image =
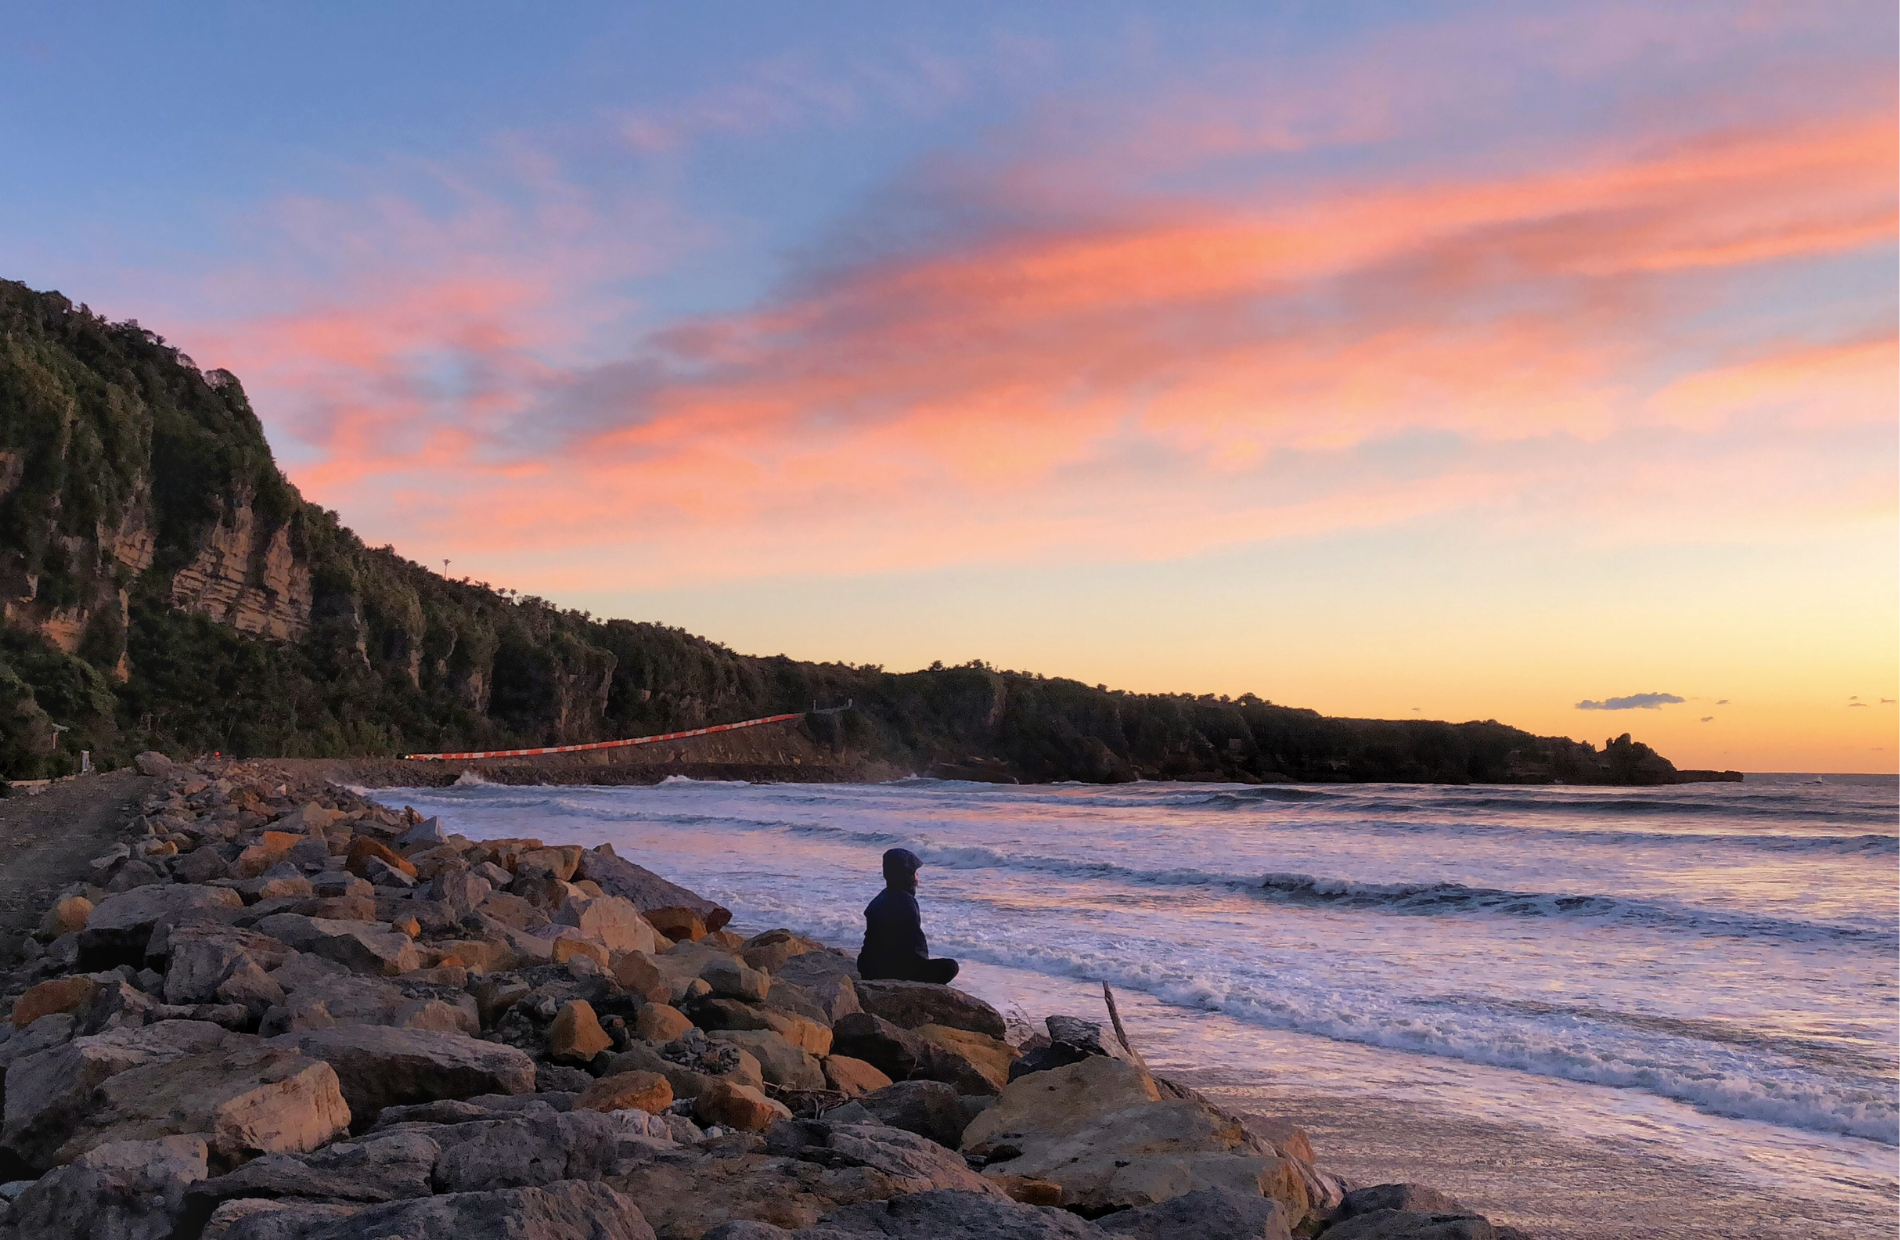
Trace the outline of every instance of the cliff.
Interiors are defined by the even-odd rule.
[[[855,710],[806,723],[801,743],[895,769],[999,780],[1179,778],[1322,781],[1671,783],[1678,775],[1667,761],[1627,735],[1598,748],[1496,724],[1334,719],[1254,698],[1132,694],[978,664],[898,674],[871,667],[746,656],[668,626],[592,617],[432,573],[387,548],[370,548],[283,478],[236,376],[204,370],[136,322],[110,323],[59,296],[0,281],[0,775],[17,780],[67,772],[84,748],[102,765],[122,764],[138,751],[317,757],[547,745],[661,732],[803,708],[817,698],[853,698]]]

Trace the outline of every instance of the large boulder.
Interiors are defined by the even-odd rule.
[[[824,944],[781,928],[767,931],[745,940],[740,947],[740,955],[750,967],[776,974],[784,963],[797,956],[826,950]]]
[[[171,925],[189,919],[214,919],[234,917],[244,908],[241,896],[231,889],[194,884],[152,884],[107,897],[92,910],[78,938],[79,959],[86,968],[109,968],[122,964],[143,965],[147,945],[159,925]]]
[[[915,1031],[904,1029],[867,1013],[855,1013],[839,1019],[833,1026],[833,1051],[869,1063],[894,1080],[920,1079],[939,1080],[954,1086],[959,1093],[994,1096],[1000,1090],[985,1072],[959,1051]]]
[[[1160,1203],[1110,1214],[1098,1221],[1098,1227],[1114,1236],[1131,1237],[1135,1240],[1241,1240],[1291,1240],[1291,1228],[1285,1210],[1279,1202],[1255,1195],[1219,1188],[1209,1188],[1187,1193]]]
[[[200,1135],[182,1135],[149,1140],[117,1141],[102,1144],[42,1177],[16,1199],[11,1219],[17,1235],[42,1240],[165,1240],[172,1235],[188,1189],[207,1176],[207,1144]]]
[[[214,922],[198,922],[173,927],[167,938],[170,956],[165,975],[164,995],[166,1002],[174,1004],[206,1003],[215,1001],[218,987],[246,960],[267,972],[284,965],[293,951],[287,944],[262,932]]]
[[[842,1055],[833,1054],[822,1058],[821,1065],[829,1088],[850,1100],[892,1085],[890,1077],[865,1061]]]
[[[420,968],[423,963],[413,938],[379,923],[309,917],[283,912],[262,918],[255,928],[297,950],[326,958],[357,972],[394,976]]]
[[[305,1155],[267,1154],[226,1173],[188,1186],[180,1231],[191,1235],[225,1202],[249,1198],[299,1198],[373,1204],[429,1195],[432,1191],[431,1176],[441,1148],[427,1132],[407,1131],[372,1135],[360,1140],[339,1141]]]
[[[698,914],[709,931],[721,929],[731,918],[730,911],[642,867],[615,856],[610,845],[604,845],[584,852],[574,872],[574,878],[595,882],[606,894],[627,899],[642,913],[667,908],[689,908]]]
[[[861,1108],[866,1120],[884,1124],[923,1136],[951,1149],[958,1149],[970,1117],[953,1087],[937,1081],[903,1081],[863,1095],[853,1104],[830,1111],[827,1118],[846,1123]]]
[[[170,1135],[194,1133],[207,1136],[212,1157],[228,1164],[269,1152],[300,1152],[317,1147],[346,1129],[351,1119],[334,1071],[325,1063],[251,1037],[220,1032],[218,1040],[202,1039],[198,1053],[175,1054],[179,1041],[160,1047],[149,1041],[135,1048],[144,1061],[98,1076],[105,1067],[86,1039],[52,1053],[36,1078],[23,1073],[22,1086],[36,1086],[31,1096],[23,1089],[17,1108],[13,1089],[8,1089],[7,1145],[31,1165],[43,1167],[69,1161],[91,1149],[114,1141],[147,1141]],[[13,1072],[36,1067],[30,1064],[16,1064]]]
[[[635,1202],[602,1184],[564,1180],[547,1186],[447,1194],[377,1205],[345,1213],[330,1205],[298,1203],[242,1215],[223,1234],[222,1240],[364,1240],[371,1237],[400,1237],[404,1240],[656,1240]]]
[[[970,1169],[963,1157],[924,1137],[878,1123],[836,1123],[825,1120],[788,1120],[772,1126],[766,1137],[767,1153],[836,1165],[855,1165],[875,1169],[899,1187],[897,1191],[914,1193],[946,1188],[1003,1196],[1001,1190]]]
[[[1004,1018],[987,1002],[951,987],[932,983],[890,980],[858,980],[855,984],[857,1001],[862,1010],[905,1029],[934,1025],[966,1030],[1000,1040],[1006,1035]]]
[[[1010,1067],[1021,1055],[1016,1049],[1000,1039],[963,1029],[940,1025],[925,1024],[916,1028],[913,1032],[945,1051],[960,1057],[998,1092],[1008,1083]]]
[[[1091,1214],[1148,1205],[1204,1188],[1221,1188],[1278,1199],[1292,1218],[1304,1218],[1310,1202],[1298,1172],[1236,1119],[1192,1098],[1163,1098],[1152,1077],[1131,1062],[1104,1057],[1092,1057],[1077,1063],[1019,1078],[1004,1090],[996,1106],[977,1116],[963,1134],[963,1150],[989,1159],[986,1172],[1054,1182],[1063,1188],[1063,1206]]]
[[[94,1091],[112,1076],[151,1063],[167,1063],[220,1048],[231,1035],[213,1023],[176,1019],[141,1028],[122,1028],[53,1045],[14,1058],[7,1069],[3,1120],[0,1124],[0,1144],[33,1167],[52,1166],[54,1151],[68,1138],[92,1102]],[[44,1021],[16,1036],[15,1041],[31,1040]]]
[[[857,970],[851,957],[827,948],[792,957],[772,971],[773,991],[766,1002],[775,1005],[781,1003],[780,993],[788,991],[815,1005],[826,1021],[833,1023],[843,1017],[863,1010],[858,1000],[856,989]]]
[[[586,1109],[560,1113],[542,1104],[522,1113],[456,1124],[432,1132],[442,1149],[430,1177],[435,1192],[467,1192],[546,1185],[563,1180],[601,1178],[612,1169],[620,1126],[606,1114]]]
[[[632,902],[623,897],[611,896],[569,898],[553,915],[553,922],[574,927],[590,938],[597,940],[613,953],[637,951],[650,954],[660,950],[660,936]]]
[[[826,1087],[824,1074],[817,1059],[803,1050],[790,1044],[778,1033],[768,1030],[720,1030],[708,1035],[712,1040],[734,1045],[751,1054],[758,1062],[765,1081],[781,1088],[808,1091],[823,1091]]]
[[[384,1107],[443,1099],[459,1099],[488,1094],[524,1094],[535,1090],[534,1060],[518,1049],[449,1032],[368,1026],[341,1026],[283,1034],[272,1041],[332,1065],[358,1128],[367,1126]]]
[[[349,1024],[370,1025],[464,1033],[473,1036],[481,1032],[476,1000],[466,993],[423,986],[407,986],[379,978],[346,974],[319,976],[298,984],[262,1032],[270,1034]]]

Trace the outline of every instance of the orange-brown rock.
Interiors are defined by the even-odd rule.
[[[870,1064],[848,1056],[830,1055],[820,1061],[828,1087],[848,1098],[855,1098],[893,1084],[890,1077]]]
[[[629,951],[613,956],[611,970],[616,981],[629,993],[637,994],[651,1003],[666,1003],[672,992],[671,983],[648,954],[638,951]]]
[[[724,951],[738,953],[744,945],[746,940],[736,933],[728,930],[708,931],[703,941]]]
[[[276,831],[265,831],[257,842],[244,849],[233,865],[233,873],[240,878],[254,878],[282,861],[289,850],[305,838],[302,834]]]
[[[665,1003],[650,1002],[636,1014],[633,1029],[634,1035],[641,1040],[661,1045],[676,1040],[692,1028],[692,1022],[681,1012]]]
[[[563,1005],[549,1028],[549,1056],[557,1061],[573,1064],[588,1064],[599,1052],[612,1048],[612,1040],[601,1027],[592,1006],[584,1000],[571,1000]]]
[[[707,928],[699,913],[691,909],[682,907],[669,907],[644,911],[645,918],[659,932],[675,942],[684,940],[697,942],[707,936]]]
[[[58,901],[50,908],[41,923],[40,932],[42,937],[49,940],[67,933],[74,933],[84,929],[93,907],[92,902],[82,896],[69,896]]]
[[[572,879],[584,850],[578,845],[563,845],[526,849],[516,855],[514,864],[511,868],[520,873],[536,869],[546,870],[563,882]]]
[[[605,968],[609,967],[609,953],[605,947],[590,940],[564,937],[553,940],[552,961],[556,964],[564,964],[577,957],[583,956],[589,958]]]
[[[792,1118],[789,1108],[769,1099],[759,1090],[750,1086],[735,1083],[723,1077],[712,1077],[695,1100],[695,1117],[701,1125],[714,1125],[746,1131],[762,1131],[779,1120]]]
[[[46,1015],[77,1011],[91,1002],[99,986],[86,976],[67,976],[43,981],[29,988],[15,1002],[11,1017],[14,1028],[21,1029]]]
[[[412,938],[418,937],[422,930],[419,922],[414,916],[393,921],[390,923],[393,929]]]
[[[976,1032],[939,1025],[927,1024],[918,1027],[913,1032],[961,1056],[1000,1091],[1007,1085],[1010,1065],[1020,1056],[1020,1052],[1006,1042]]]
[[[672,1104],[674,1097],[672,1088],[666,1077],[656,1072],[635,1070],[600,1078],[581,1092],[574,1105],[579,1108],[599,1111],[640,1110],[656,1114],[662,1113]]]
[[[345,862],[345,869],[358,877],[363,877],[367,861],[372,857],[392,866],[412,878],[418,875],[414,865],[383,844],[365,835],[357,835],[352,840]]]

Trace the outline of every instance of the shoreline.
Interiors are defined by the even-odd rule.
[[[1325,1212],[1338,1212],[1341,1204],[1324,1204],[1324,1192],[1320,1187],[1326,1183],[1326,1175],[1318,1170],[1319,1166],[1335,1166],[1348,1169],[1360,1183],[1380,1183],[1371,1175],[1385,1175],[1385,1167],[1402,1174],[1390,1174],[1391,1179],[1410,1179],[1415,1172],[1420,1175],[1433,1174],[1433,1168],[1441,1172],[1474,1166],[1489,1168],[1498,1186],[1522,1182],[1523,1172],[1536,1172],[1547,1180],[1562,1183],[1565,1192],[1578,1194],[1583,1198],[1606,1191],[1607,1183],[1623,1163],[1613,1156],[1600,1156],[1594,1165],[1594,1175],[1568,1175],[1561,1161],[1546,1157],[1541,1160],[1526,1160],[1509,1156],[1509,1146],[1527,1131],[1501,1123],[1489,1128],[1467,1124],[1461,1128],[1445,1115],[1430,1115],[1418,1107],[1410,1107],[1412,1114],[1395,1124],[1395,1113],[1406,1109],[1402,1103],[1388,1103],[1381,1109],[1367,1105],[1361,1098],[1356,1108],[1346,1099],[1318,1094],[1302,1098],[1263,1087],[1261,1083],[1234,1079],[1232,1074],[1181,1065],[1170,1070],[1170,1079],[1179,1080],[1219,1105],[1226,1105],[1235,1113],[1269,1118],[1268,1131],[1285,1133],[1292,1124],[1299,1124],[1313,1135],[1313,1143],[1319,1147],[1319,1159],[1316,1166],[1305,1164],[1310,1181],[1303,1197],[1309,1209],[1319,1200],[1319,1211],[1307,1220],[1309,1234],[1318,1226],[1333,1220],[1342,1228],[1346,1219],[1337,1219]],[[116,994],[104,999],[104,1007],[118,1002],[118,1008],[100,1018],[101,1000],[99,993],[89,993],[81,1011],[76,1008],[67,1012],[51,1012],[39,1020],[71,1018],[67,1036],[99,1037],[133,1029],[162,1029],[167,1025],[179,1026],[208,1024],[203,1018],[213,1018],[209,1024],[224,1022],[224,1027],[232,1027],[233,1037],[250,1037],[241,1032],[247,1021],[257,1028],[257,1011],[247,1015],[229,1010],[238,1004],[226,1003],[224,1012],[217,1014],[208,1010],[218,1003],[207,1003],[198,1006],[206,1010],[160,1010],[162,1005],[177,1009],[181,1005],[165,1005],[165,983],[171,970],[159,975],[148,967],[143,973],[136,969]],[[150,800],[146,801],[144,817],[137,817],[112,824],[112,829],[128,844],[127,855],[101,868],[89,867],[91,874],[77,877],[110,878],[106,886],[114,885],[132,864],[139,864],[141,858],[134,853],[144,853],[142,860],[154,874],[155,883],[134,883],[118,892],[121,896],[158,887],[175,891],[192,885],[177,873],[184,857],[198,855],[198,850],[208,846],[203,835],[191,840],[199,846],[192,849],[177,849],[177,839],[190,836],[175,799],[168,805],[159,805]],[[329,896],[329,900],[366,899],[370,901],[367,910],[360,904],[355,911],[368,911],[375,916],[365,919],[366,925],[380,925],[379,935],[385,932],[408,939],[413,948],[428,950],[431,943],[436,944],[437,963],[424,963],[425,955],[418,955],[414,961],[404,961],[415,966],[393,974],[384,969],[381,974],[400,983],[413,975],[421,979],[423,974],[429,974],[428,978],[414,982],[414,986],[428,986],[433,991],[440,991],[454,980],[454,970],[462,967],[462,986],[449,989],[460,989],[471,1006],[481,1004],[481,991],[476,981],[484,975],[463,963],[439,963],[447,954],[438,947],[446,941],[441,934],[431,934],[418,925],[412,933],[395,916],[414,908],[421,912],[425,900],[417,900],[418,883],[405,884],[390,876],[378,883],[349,875],[373,891],[367,896]],[[28,954],[36,958],[36,963],[28,963],[27,969],[44,975],[39,982],[52,982],[58,978],[74,978],[82,962],[80,947],[88,931],[96,938],[101,927],[85,925],[47,936],[46,929],[57,929],[50,920],[42,929],[42,937],[48,941],[28,949]],[[1527,1206],[1535,1196],[1550,1197],[1549,1189],[1542,1194],[1517,1193],[1518,1200],[1511,1200],[1511,1194],[1485,1190],[1474,1194],[1484,1205],[1497,1210],[1497,1221],[1519,1221],[1534,1228],[1536,1234],[1558,1236],[1573,1234],[1605,1234],[1601,1231],[1578,1231],[1571,1226],[1578,1219],[1565,1219],[1563,1210],[1528,1210]],[[210,879],[214,886],[224,880],[224,890],[237,892],[244,883],[251,883],[251,888],[241,892],[242,903],[234,917],[224,917],[219,925],[240,925],[248,920],[257,923],[257,912],[258,904],[266,904],[266,909],[273,902],[284,902],[285,914],[291,917],[308,917],[308,913],[289,913],[289,906],[299,900],[324,900],[314,889],[306,894],[298,894],[298,881],[291,875],[283,875],[279,889],[283,894],[272,891],[271,880],[259,873],[262,879]],[[1665,1194],[1651,1194],[1647,1208],[1656,1216],[1643,1223],[1626,1218],[1632,1227],[1617,1234],[1731,1234],[1797,1234],[1793,1231],[1681,1231],[1677,1227],[1691,1222],[1689,1206]],[[267,818],[257,811],[242,809],[229,819],[240,823],[244,814],[258,819],[252,826],[239,826],[221,847],[240,855],[258,847],[266,840],[266,830],[276,830],[277,834],[288,834],[280,829],[293,813],[307,819],[300,827],[304,841],[321,836],[323,829],[310,830],[310,821],[320,816],[296,806],[275,818]],[[321,787],[321,781],[313,779],[318,772],[307,768],[302,775],[296,775],[283,763],[225,763],[212,771],[203,771],[203,775],[228,775],[238,773],[247,779],[283,780],[283,787],[302,783],[302,794]],[[558,1063],[537,1061],[530,1081],[534,1094],[562,1095],[562,1090],[545,1090],[546,1084],[581,1084],[580,1069],[561,1069]],[[567,965],[530,965],[530,972],[536,968],[566,968],[572,982],[579,980],[598,980],[606,970],[596,967],[603,962],[594,960],[592,952],[569,956]],[[1414,1156],[1407,1158],[1404,1154],[1404,1137],[1394,1137],[1395,1131],[1416,1133],[1433,1132],[1440,1135],[1435,1158],[1420,1158],[1416,1156],[1422,1148],[1414,1140]],[[1710,1216],[1710,1208],[1717,1205],[1720,1186],[1709,1181],[1702,1186],[1701,1203],[1695,1210],[1702,1210],[1697,1217],[1718,1217],[1739,1222],[1743,1213],[1720,1213]],[[0,1054],[7,1056],[10,1065],[21,1058],[18,1053],[29,1032],[43,1027],[29,1022],[24,1026],[13,1030],[5,1043],[0,1043]],[[1284,1146],[1285,1136],[1275,1142],[1269,1137],[1249,1137],[1255,1143],[1273,1151],[1268,1158],[1277,1158],[1289,1166],[1300,1163],[1294,1152]],[[123,784],[141,784],[146,788],[160,786],[168,779],[178,779],[182,768],[162,772],[155,760],[152,767],[161,773],[147,777],[122,777]],[[1851,1231],[1831,1232],[1825,1230],[1838,1220],[1817,1217],[1800,1233],[1809,1236],[1829,1236],[1833,1234],[1855,1234]],[[354,820],[364,828],[354,836],[361,840],[371,828],[371,816],[353,808],[337,816],[362,815]],[[324,859],[307,872],[311,875],[335,874],[339,867]],[[328,797],[340,805],[354,796],[347,791],[331,786]],[[405,846],[410,854],[422,858],[442,846],[414,847]],[[15,972],[10,990],[11,999],[19,1000],[21,972]],[[137,788],[116,788],[118,808],[125,806],[125,792],[137,792]],[[660,947],[655,958],[662,964],[676,952]],[[1571,1152],[1571,1164],[1587,1159],[1582,1146]],[[484,841],[467,841],[467,851],[486,851]],[[95,883],[95,891],[104,898],[92,904],[103,904],[113,896]],[[80,1033],[80,1026],[99,1023],[99,1033]],[[661,1228],[661,1234],[689,1235],[690,1229],[673,1228],[669,1231]],[[1136,1048],[1140,1048],[1140,1027],[1134,1025],[1131,1030]],[[591,841],[576,841],[575,854],[590,846]],[[1100,1012],[1082,1012],[1086,1019],[1100,1021]],[[154,986],[154,977],[158,983],[158,996],[140,988]],[[184,779],[211,784],[212,780],[184,775]],[[193,819],[198,823],[222,811],[215,809],[210,814]],[[207,1170],[216,1170],[217,1156],[214,1152]],[[481,1031],[484,1037],[493,1037],[485,1022]],[[665,910],[654,910],[657,919],[665,920]],[[59,963],[56,958],[65,955],[72,957],[68,963]],[[84,965],[101,965],[101,959],[89,959]],[[659,1140],[656,1134],[642,1134],[642,1139]],[[730,948],[738,948],[737,936],[731,936]],[[14,1195],[31,1203],[22,1189]],[[104,776],[98,790],[106,790],[106,780],[113,778]],[[487,971],[491,974],[506,974],[507,968]],[[1302,1134],[1295,1145],[1305,1145],[1307,1138]],[[518,868],[512,872],[518,880],[524,873]],[[304,801],[304,805],[316,805],[318,798]],[[681,941],[691,947],[693,939],[687,936]],[[429,890],[440,886],[431,877]],[[435,999],[435,1003],[448,1003],[446,996]],[[399,841],[401,835],[391,833],[391,841]],[[460,870],[442,870],[447,874],[460,874]],[[538,1029],[535,1037],[545,1037],[545,1031]],[[346,911],[333,905],[331,913]],[[33,1053],[45,1054],[53,1045]],[[173,845],[173,851],[163,851],[164,845]],[[177,958],[174,954],[171,968],[177,968]],[[616,1111],[615,1115],[632,1115],[627,1111]],[[569,841],[548,841],[560,846]],[[1444,1134],[1451,1134],[1458,1139],[1444,1139]],[[1680,1206],[1680,1210],[1668,1210],[1667,1206]],[[155,821],[164,830],[153,830]],[[265,922],[275,913],[266,913]],[[350,887],[350,883],[337,883],[343,887]],[[142,1016],[137,1021],[132,1018],[142,1012]],[[379,829],[375,831],[376,836],[383,836]],[[339,1022],[335,1027],[349,1027]],[[744,1156],[758,1156],[755,1151]],[[583,938],[583,934],[576,934],[575,939]],[[1742,1202],[1739,1207],[1748,1206],[1748,1202]],[[116,1016],[123,1019],[114,1024]],[[384,913],[396,913],[385,918]],[[310,888],[307,878],[303,884]],[[211,995],[211,999],[218,999],[218,995]],[[1755,1225],[1759,1228],[1759,1214]],[[79,792],[90,792],[81,787]],[[1035,1189],[1039,1194],[1046,1189]],[[308,860],[316,861],[313,854]],[[1595,1222],[1587,1227],[1597,1227]],[[562,942],[558,939],[546,942]]]

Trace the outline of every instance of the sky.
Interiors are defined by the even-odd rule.
[[[746,651],[907,669],[973,659],[1137,691],[1248,693],[1337,715],[1498,720],[1595,742],[1629,731],[1687,768],[1895,771],[1900,687],[1896,18],[1892,3],[1082,3],[75,5],[12,0],[0,29],[0,273],[155,329],[202,365],[239,375],[291,479],[375,546],[596,614],[674,623]]]

